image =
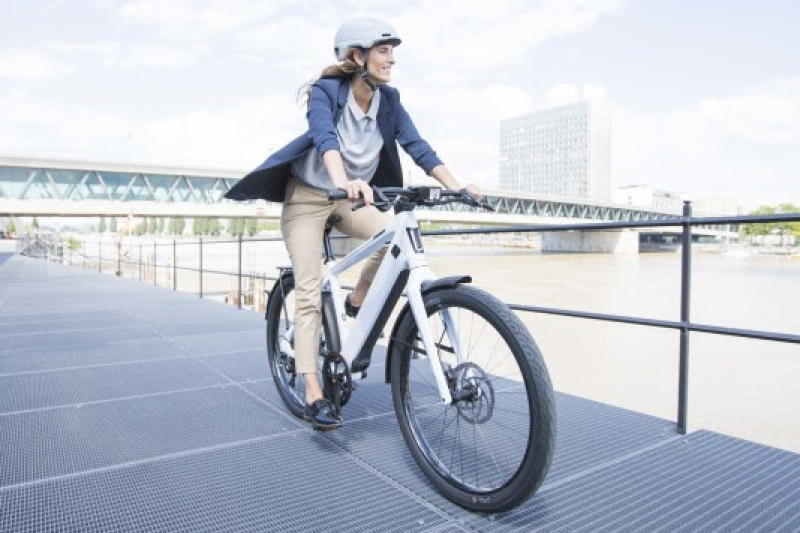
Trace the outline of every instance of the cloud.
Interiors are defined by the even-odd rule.
[[[155,68],[180,69],[193,66],[200,62],[202,57],[208,52],[208,47],[197,46],[193,47],[177,47],[160,44],[145,44],[135,45],[125,50],[124,54],[119,61],[120,65],[129,68]]]
[[[787,184],[800,182],[800,153],[793,148],[800,145],[800,78],[787,78],[764,85],[748,88],[739,95],[705,97],[691,108],[654,111],[632,110],[618,104],[612,104],[612,174],[617,185],[629,183],[646,183],[669,190],[715,193],[740,192],[747,205],[800,200],[797,187],[788,188]]]
[[[742,96],[706,98],[700,105],[698,112],[699,116],[715,124],[732,135],[739,135],[752,141],[792,145],[797,146],[800,141],[800,78],[795,78],[752,89]]]
[[[10,127],[0,129],[0,151],[11,153],[23,151],[51,157],[88,160],[101,159],[124,161],[151,162],[199,167],[248,169],[256,165],[287,141],[289,136],[301,134],[303,111],[270,94],[211,110],[198,110],[152,119],[143,119],[130,114],[123,108],[113,112],[102,112],[83,105],[66,104],[23,92],[6,90],[0,92],[0,114]]]
[[[23,83],[33,83],[47,81],[74,71],[75,67],[71,63],[59,61],[45,50],[39,49],[13,49],[0,54],[0,77],[9,78],[12,82]]]
[[[390,21],[409,45],[404,47],[402,58],[418,73],[435,81],[452,82],[485,74],[486,69],[501,69],[521,65],[528,50],[546,40],[586,31],[603,15],[617,11],[626,3],[622,0],[544,0],[538,2],[515,0],[493,3],[475,0],[441,0],[436,2],[420,1],[392,4],[347,0],[334,3],[319,0],[301,3],[285,0],[254,2],[246,0],[174,0],[167,2],[152,0],[131,0],[118,11],[123,22],[143,28],[176,47],[207,45],[222,53],[261,58],[270,63],[282,62],[299,63],[316,62],[317,68],[332,61],[332,40],[336,27],[347,19],[358,16],[376,16]],[[438,79],[440,71],[449,75]]]

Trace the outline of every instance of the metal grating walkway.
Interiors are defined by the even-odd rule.
[[[18,256],[0,258],[0,531],[83,530],[436,531],[696,531],[701,530],[800,531],[800,455],[702,431],[683,437],[675,435],[673,423],[564,394],[557,394],[559,429],[556,455],[547,481],[533,499],[508,514],[487,517],[467,512],[437,495],[410,457],[396,425],[388,386],[383,383],[380,365],[364,380],[346,409],[347,422],[340,431],[317,434],[283,412],[263,355],[263,317],[166,289]]]

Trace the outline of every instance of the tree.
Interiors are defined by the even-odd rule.
[[[148,216],[147,221],[146,233],[151,234],[155,234],[156,232],[156,228],[157,222],[155,218],[149,217]]]
[[[231,236],[240,236],[244,234],[245,227],[245,223],[244,219],[240,218],[230,219],[228,230]]]
[[[207,224],[206,228],[207,234],[216,236],[220,235],[221,229],[219,219],[213,218],[209,218],[211,219],[207,219]]]
[[[163,234],[165,227],[164,223],[164,219],[163,217],[159,217],[155,220],[157,220],[156,225],[156,230],[158,234]]]
[[[169,219],[168,230],[171,235],[182,235],[185,228],[185,220],[181,217],[174,217]]]
[[[39,229],[39,223],[37,217],[34,216],[32,222],[32,227],[36,229]]]
[[[110,231],[114,233],[116,233],[118,230],[117,218],[112,216],[110,226]]]
[[[741,229],[745,235],[768,235],[774,232],[783,232],[788,231],[794,235],[800,236],[800,222],[768,222],[770,223],[744,224]],[[785,203],[777,206],[772,206],[762,205],[757,209],[750,213],[750,215],[763,215],[800,213],[800,207],[794,205],[789,203]]]
[[[9,222],[7,228],[7,233],[13,236],[16,232],[16,228],[13,219],[9,219]]]
[[[197,236],[206,234],[206,219],[200,218],[194,218],[192,225],[192,231],[193,235]]]
[[[255,219],[249,218],[251,219],[247,219],[246,226],[246,232],[249,237],[253,237],[258,231],[258,221]]]

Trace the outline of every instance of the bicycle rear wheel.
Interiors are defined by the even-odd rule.
[[[445,496],[462,506],[475,511],[496,512],[510,509],[528,498],[542,483],[550,466],[555,440],[555,413],[549,376],[540,352],[525,326],[505,304],[481,290],[466,285],[432,291],[424,296],[428,320],[454,401],[450,405],[441,403],[429,360],[418,334],[417,324],[409,310],[398,325],[392,344],[392,391],[396,415],[405,440],[417,463]]]

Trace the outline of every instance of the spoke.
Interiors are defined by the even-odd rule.
[[[448,423],[443,425],[442,431],[440,435],[441,435],[441,437],[439,441],[439,450],[437,454],[437,459],[438,459],[443,462],[440,458],[441,458],[441,447],[444,440],[444,433],[447,428],[451,423],[452,425],[453,420],[452,420]],[[459,414],[455,413],[455,417],[457,418]],[[449,412],[449,408],[445,413]],[[447,417],[445,415],[445,421]]]
[[[494,365],[491,369],[487,370],[487,374],[491,374],[497,367],[501,363],[506,359],[509,354],[513,355],[511,350],[509,349],[505,356],[498,361],[498,363]],[[517,363],[517,367],[519,370],[519,366]],[[520,373],[521,375],[521,370]]]
[[[470,330],[469,339],[467,345],[468,347],[472,345],[472,339],[474,318],[475,314],[474,313],[470,311],[471,315],[470,326],[469,332]],[[469,350],[466,355],[466,360],[469,360]]]
[[[461,446],[459,446],[459,457],[461,465],[461,478],[463,481],[464,477],[463,456],[463,450]],[[460,439],[458,439],[460,435],[460,420],[462,416],[458,415],[456,432],[458,443],[460,444]]]
[[[491,373],[488,369],[490,364],[493,359],[496,352],[495,351],[498,343],[502,340],[502,336],[498,335],[498,338],[493,347],[492,350],[490,357],[485,366],[487,369],[486,374],[487,372],[487,375]]]
[[[426,385],[432,390],[436,391],[436,395],[438,398],[438,387],[435,382],[426,376],[433,374],[422,374],[421,370],[415,366],[413,370],[414,370],[413,375],[420,378],[420,381],[425,382],[420,385]],[[430,359],[425,363],[430,369]],[[409,359],[409,366],[412,366],[413,361]],[[409,386],[414,382],[411,380],[409,380]],[[423,395],[424,390],[420,392],[420,395]],[[419,384],[419,381],[415,382]]]
[[[484,319],[484,323],[482,328],[480,332],[477,336],[475,340],[475,343],[470,346],[468,354],[468,360],[469,358],[469,353],[470,355],[479,342],[482,335],[485,330],[487,325],[489,325],[488,321]],[[475,315],[475,313],[473,313],[473,318]]]
[[[426,425],[420,427],[421,431],[428,427],[439,418],[442,414],[446,414],[448,412],[447,409],[446,409],[441,412],[441,413],[437,415],[433,418],[428,420]],[[415,417],[418,418],[420,417]]]
[[[473,454],[476,476],[475,480],[475,485],[480,488],[479,475],[479,466],[477,451],[477,425],[473,423]]]
[[[498,465],[496,458],[489,445],[484,435],[482,430],[476,425],[481,437],[491,457],[493,463],[495,467],[500,475],[500,483],[504,482],[503,481],[503,474]]]
[[[495,394],[501,394],[499,393],[508,394],[523,392],[527,393],[524,384],[520,384],[506,389],[495,390]]]
[[[451,465],[453,465],[455,458],[455,445],[457,440],[458,434],[460,416],[457,409],[455,409],[456,430],[453,434],[453,443],[451,447]],[[452,467],[447,470],[451,473],[451,478],[452,476],[453,469]]]

